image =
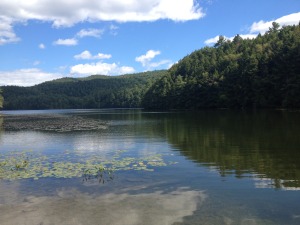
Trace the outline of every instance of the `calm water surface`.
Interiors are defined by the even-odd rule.
[[[0,119],[0,151],[2,160],[13,152],[18,153],[30,150],[32,156],[39,155],[47,156],[51,160],[65,163],[100,157],[110,159],[121,150],[122,157],[143,159],[158,155],[165,161],[166,165],[152,165],[151,170],[136,170],[139,164],[115,171],[112,179],[102,180],[98,177],[45,177],[21,179],[8,179],[0,174],[0,225],[38,225],[62,224],[87,225],[101,224],[105,225],[194,224],[300,224],[300,111],[258,111],[252,112],[223,110],[192,112],[150,112],[139,110],[50,110],[48,111],[18,111],[2,112]]]

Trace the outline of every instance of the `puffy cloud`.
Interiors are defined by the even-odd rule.
[[[299,23],[300,19],[300,12],[296,13],[295,13],[284,16],[279,18],[275,20],[269,21],[264,21],[262,20],[258,22],[254,22],[251,27],[250,30],[251,33],[262,33],[262,34],[269,30],[270,27],[272,27],[272,23],[275,22],[280,23],[278,24],[282,26],[287,25],[295,25]]]
[[[219,35],[212,38],[208,39],[204,42],[206,45],[209,45],[217,43],[217,42],[219,39]]]
[[[175,1],[169,0],[138,0],[124,1],[120,0],[104,1],[92,0],[88,1],[79,1],[75,2],[70,0],[43,0],[38,4],[33,0],[15,4],[10,0],[3,0],[0,4],[2,14],[5,15],[17,17],[24,20],[33,19],[52,21],[54,26],[70,26],[76,23],[84,21],[118,21],[122,22],[133,21],[154,21],[160,19],[170,19],[176,21],[182,21],[198,19],[204,16],[199,6],[192,0],[179,0]]]
[[[72,39],[59,39],[52,43],[55,45],[62,45],[69,46],[73,46],[78,44],[78,40],[74,38],[70,38]]]
[[[125,66],[121,66],[121,67],[115,63],[109,64],[110,63],[96,62],[98,63],[82,64],[78,64],[74,66],[71,67],[70,72],[71,74],[79,76],[96,75],[94,74],[107,75],[119,75],[124,74],[131,73],[135,72],[134,68]]]
[[[141,63],[143,67],[146,67],[148,71],[149,70],[159,67],[163,65],[169,65],[166,67],[170,68],[172,64],[173,64],[171,60],[163,60],[156,62],[152,62],[152,61],[156,56],[161,54],[161,52],[159,51],[152,50],[148,50],[146,53],[146,54],[139,56],[135,58],[136,61]]]
[[[91,28],[89,29],[83,29],[79,31],[76,35],[77,36],[81,38],[86,37],[94,37],[98,38],[101,37],[102,33],[103,35],[104,30],[100,29],[95,29]]]
[[[251,27],[248,34],[241,34],[240,37],[242,37],[244,39],[253,39],[257,37],[258,33],[262,33],[263,34],[267,31],[268,31],[271,26],[272,28],[272,23],[275,22],[279,23],[281,26],[288,25],[295,25],[299,23],[300,17],[300,12],[298,13],[290,14],[279,18],[275,20],[269,21],[266,22],[262,20],[258,22],[254,22]],[[219,36],[216,36],[216,37],[208,39],[204,42],[206,45],[210,45],[215,43],[219,40]],[[225,37],[225,39],[232,40],[235,38],[233,37]]]
[[[150,50],[144,55],[142,55],[135,58],[136,61],[141,63],[144,67],[148,65],[150,61],[158,55],[162,54],[161,53],[160,51]]]
[[[109,54],[98,53],[98,54],[93,56],[89,51],[86,50],[84,51],[83,52],[79,54],[74,56],[75,59],[84,59],[88,60],[97,59],[107,59],[111,58],[111,55]]]
[[[0,78],[1,76],[0,82],[0,86],[5,85],[29,86],[30,86],[44,82],[62,77],[62,75],[53,73],[50,73],[44,72],[36,68],[29,68],[27,69],[22,69],[11,71],[0,71]]]
[[[38,1],[34,0],[19,1],[5,0],[0,0],[0,44],[4,44],[19,41],[19,39],[13,31],[13,24],[23,22],[30,20],[35,20],[51,22],[54,27],[71,26],[77,23],[86,21],[90,22],[105,21],[129,22],[136,21],[154,21],[162,19],[167,19],[175,21],[185,21],[198,19],[204,16],[201,7],[193,0],[133,0],[129,1],[115,0],[107,1],[91,0],[87,1],[57,0],[42,0]],[[97,30],[87,30],[77,35],[101,35],[101,33],[93,33]]]
[[[20,37],[19,39],[14,32],[12,24],[13,22],[13,20],[9,18],[4,16],[0,16],[0,45],[2,45],[6,44],[20,41]]]

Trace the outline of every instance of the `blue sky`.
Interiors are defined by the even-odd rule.
[[[179,60],[190,53],[207,45],[213,45],[220,34],[229,39],[238,34],[245,38],[253,38],[259,33],[263,34],[274,20],[281,25],[299,24],[300,18],[300,0],[292,0],[191,0],[25,0],[0,0],[0,85],[11,85],[28,86],[63,77],[85,77],[93,74],[116,75],[162,69],[167,69]]]

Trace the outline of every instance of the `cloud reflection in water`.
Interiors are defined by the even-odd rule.
[[[156,224],[164,225],[171,224],[175,222],[181,222],[185,216],[192,215],[199,205],[205,200],[206,196],[203,192],[182,188],[166,193],[159,191],[148,193],[133,194],[123,193],[119,194],[113,193],[98,195],[89,194],[81,192],[76,189],[64,189],[58,190],[56,196],[43,196],[39,197],[35,196],[29,196],[21,198],[14,193],[11,189],[9,192],[11,196],[7,196],[4,204],[0,204],[0,224],[4,225],[19,224],[25,225],[40,224],[46,225],[55,224],[70,224],[74,225],[105,224],[123,225]]]

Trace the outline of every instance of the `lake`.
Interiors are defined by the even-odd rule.
[[[135,109],[113,109],[108,110],[52,110],[30,111],[2,111],[0,119],[0,225],[41,225],[64,224],[85,225],[104,224],[122,225],[213,224],[252,224],[300,224],[300,111],[269,110],[253,111],[211,110],[195,112],[154,112]]]

